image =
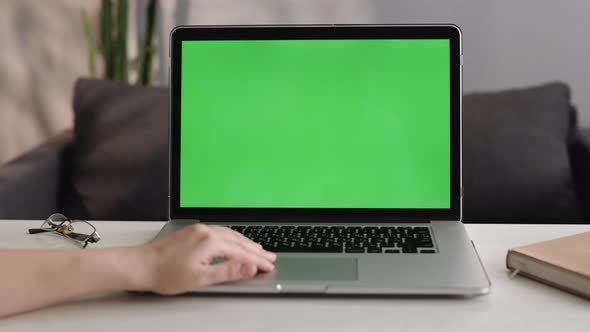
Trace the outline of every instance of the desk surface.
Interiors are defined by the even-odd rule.
[[[509,279],[504,263],[507,248],[590,230],[590,225],[467,225],[468,232],[476,245],[492,281],[490,295],[467,299],[453,298],[388,298],[270,297],[206,296],[191,295],[172,297],[118,293],[73,302],[1,320],[0,331],[106,331],[163,331],[284,331],[423,331],[427,330],[446,331],[588,331],[590,327],[590,302],[522,277]],[[162,225],[162,222],[95,222],[96,226],[102,237],[99,246],[104,247],[143,243],[153,238]],[[0,248],[35,248],[64,247],[64,241],[45,236],[33,236],[26,234],[27,228],[39,226],[40,221],[0,221]]]

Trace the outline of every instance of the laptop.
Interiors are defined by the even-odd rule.
[[[489,293],[490,281],[462,223],[461,146],[462,51],[461,32],[457,26],[333,25],[302,26],[182,26],[171,32],[171,63],[170,174],[169,220],[157,236],[162,236],[197,222],[231,227],[279,255],[273,273],[260,273],[251,279],[194,290],[209,293],[424,295],[476,295]]]

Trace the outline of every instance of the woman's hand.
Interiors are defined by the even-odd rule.
[[[139,254],[140,264],[146,264],[139,277],[139,288],[156,292],[162,294],[177,294],[213,284],[249,278],[253,277],[258,271],[265,272],[273,272],[276,255],[265,250],[261,246],[242,235],[226,227],[195,224],[184,228],[174,233],[137,248]],[[220,263],[211,264],[215,259],[223,259]]]
[[[127,290],[144,291],[152,291],[163,294],[175,294],[185,292],[212,284],[253,277],[259,271],[268,272],[273,271],[276,255],[266,251],[260,246],[240,234],[225,227],[201,225],[197,224],[188,227],[144,245],[128,247],[76,250],[42,250],[0,249],[0,265],[10,267],[0,272],[0,317],[35,309],[77,298],[97,294]],[[219,263],[211,264],[214,259],[223,259]]]

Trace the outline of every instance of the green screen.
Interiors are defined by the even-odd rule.
[[[326,208],[450,208],[450,65],[448,40],[250,40],[246,41],[183,41],[181,70],[180,207]]]

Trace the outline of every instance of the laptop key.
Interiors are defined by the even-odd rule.
[[[367,249],[367,253],[382,253],[382,249],[378,247],[368,247]]]
[[[403,253],[416,253],[418,252],[416,248],[414,247],[403,247],[402,250]]]
[[[347,253],[365,253],[365,252],[364,248],[346,248],[345,251]]]

